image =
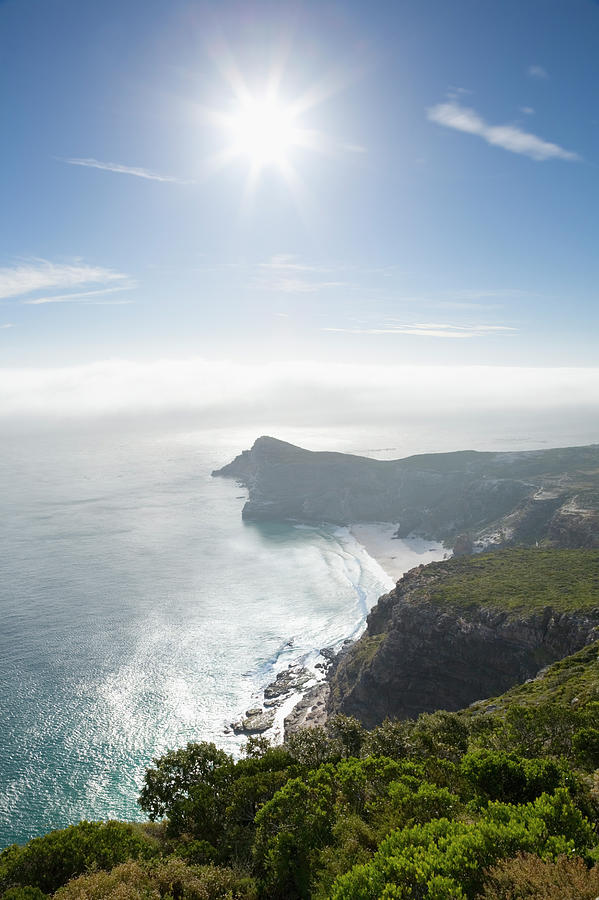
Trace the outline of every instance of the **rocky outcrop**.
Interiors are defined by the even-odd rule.
[[[381,597],[369,615],[366,633],[334,666],[329,675],[331,691],[328,713],[338,712],[355,716],[367,727],[373,727],[388,717],[406,718],[440,709],[457,710],[483,698],[497,695],[535,675],[542,667],[574,652],[599,637],[599,586],[592,607],[586,592],[584,608],[560,610],[559,604],[517,612],[501,606],[501,583],[498,578],[498,602],[489,606],[439,601],[445,572],[452,573],[446,562],[411,570],[397,585],[395,590]],[[599,568],[599,555],[594,551],[594,572],[590,577],[591,585]]]
[[[330,687],[328,682],[320,682],[309,690],[299,701],[284,721],[284,733],[286,738],[302,728],[318,727],[324,725],[327,719],[327,712],[330,693]]]
[[[248,489],[249,497],[242,511],[243,519],[256,521],[289,519],[309,523],[329,522],[339,524],[374,521],[397,522],[399,537],[414,533],[452,545],[459,534],[476,548],[513,543],[532,543],[549,539],[562,546],[599,546],[599,446],[510,453],[484,453],[473,451],[420,455],[397,460],[382,461],[342,453],[312,452],[269,437],[261,437],[247,450],[212,475],[235,478]],[[574,498],[584,487],[586,502],[594,516],[569,513]],[[596,485],[597,492],[588,491]]]
[[[256,707],[247,710],[245,716],[238,722],[231,723],[231,728],[235,734],[244,734],[248,735],[261,734],[269,730],[274,725],[275,717],[274,711],[270,710],[265,710],[260,707]]]

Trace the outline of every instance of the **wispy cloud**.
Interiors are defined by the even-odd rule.
[[[328,267],[305,264],[292,255],[280,254],[272,257],[270,261],[258,264],[259,276],[257,280],[257,286],[273,291],[292,294],[315,293],[323,289],[347,287],[347,282],[330,278],[323,278],[321,273],[328,273],[335,271]],[[319,273],[321,277],[316,277]]]
[[[126,280],[128,287],[133,285],[131,280],[125,275],[108,268],[88,265],[78,261],[72,264],[58,264],[42,259],[20,263],[10,267],[0,267],[0,299],[25,296],[43,290],[59,289],[63,291],[85,285],[101,284],[110,286],[117,282],[124,286]]]
[[[457,100],[462,96],[474,94],[472,90],[463,87],[450,85],[447,90],[447,95],[450,99]]]
[[[528,76],[539,80],[544,80],[549,78],[549,75],[545,68],[539,65],[529,65],[527,72]]]
[[[301,279],[285,278],[277,278],[267,285],[270,290],[292,294],[315,293],[323,289],[347,287],[349,283],[341,281],[310,281]]]
[[[442,323],[425,323],[403,324],[390,323],[381,327],[373,328],[350,328],[328,327],[323,331],[353,334],[379,335],[388,334],[397,334],[448,339],[468,339],[478,337],[484,337],[496,334],[503,334],[512,333],[517,330],[509,326],[495,325],[457,325]]]
[[[427,115],[429,120],[438,124],[481,137],[488,143],[512,152],[525,155],[536,161],[541,161],[554,158],[571,161],[581,160],[577,153],[565,149],[554,143],[545,140],[514,125],[490,125],[473,109],[461,106],[456,102],[451,101],[428,108]]]
[[[104,288],[95,290],[54,295],[51,295],[21,300],[21,303],[25,305],[38,305],[54,303],[86,302],[95,303],[99,301],[90,299],[125,290],[130,290],[134,285],[128,285],[110,288]],[[112,301],[105,301],[110,304],[119,303],[129,303],[130,301]]]
[[[94,158],[60,158],[60,161],[73,165],[91,168],[138,177],[143,179],[161,182],[165,182],[179,184],[191,184],[194,182],[174,176],[158,173],[147,168],[123,165],[123,164],[99,161]]]
[[[364,154],[368,152],[367,148],[363,145],[351,143],[346,143],[341,145],[341,149],[349,153]]]
[[[271,269],[279,271],[301,271],[303,272],[330,271],[330,268],[316,265],[311,265],[301,262],[294,254],[276,254],[267,262],[258,263],[258,267],[262,269]]]
[[[503,304],[483,302],[479,302],[467,300],[439,300],[431,302],[431,305],[444,309],[451,310],[494,310],[503,308]]]
[[[9,329],[15,327],[14,323],[5,323],[0,325],[0,329]]]
[[[526,115],[534,115],[535,111],[533,107],[527,106],[523,106],[519,108],[521,112]]]

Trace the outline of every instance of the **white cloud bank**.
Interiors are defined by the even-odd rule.
[[[473,109],[462,106],[456,102],[452,101],[433,106],[426,111],[429,120],[438,124],[481,137],[490,145],[497,146],[514,153],[522,154],[536,161],[542,161],[550,159],[560,159],[570,161],[578,161],[582,158],[576,153],[563,148],[557,144],[545,140],[514,125],[490,125]]]
[[[534,419],[548,410],[562,414],[574,409],[584,409],[584,421],[595,421],[599,405],[599,368],[449,367],[327,364],[305,361],[253,364],[222,361],[164,359],[152,362],[105,361],[87,365],[57,368],[0,368],[0,420],[43,421],[58,419],[91,419],[106,416],[193,414],[199,427],[230,426],[267,421],[314,425],[348,424],[356,427],[376,422],[397,423],[411,416],[434,422],[436,417],[467,416],[483,413],[499,416],[511,411]]]

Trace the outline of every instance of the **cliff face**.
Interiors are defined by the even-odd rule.
[[[540,668],[576,651],[599,637],[599,552],[561,551],[552,563],[544,551],[506,551],[486,557],[452,560],[412,570],[398,583],[394,591],[382,596],[369,615],[366,634],[338,661],[329,676],[331,690],[329,710],[355,716],[368,727],[376,726],[386,717],[404,718],[439,709],[458,710],[482,698],[497,695],[535,675]],[[541,578],[539,591],[529,587]],[[556,572],[557,583],[551,583],[551,570]]]
[[[414,533],[452,544],[457,536],[466,532],[482,546],[550,539],[563,546],[599,546],[599,446],[513,453],[482,453],[471,451],[416,456],[398,460],[381,461],[340,453],[312,452],[269,437],[260,437],[249,451],[244,451],[233,462],[212,474],[236,479],[248,488],[249,497],[242,514],[247,521],[291,519],[309,523],[349,524],[353,522],[384,521],[397,523],[399,537]]]

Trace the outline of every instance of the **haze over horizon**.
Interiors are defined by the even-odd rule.
[[[129,0],[92,5],[67,0],[6,0],[0,4],[0,61],[8,123],[2,148],[3,239],[0,260],[0,416],[7,419],[193,412],[209,425],[238,421],[381,423],[395,408],[407,416],[566,412],[582,424],[599,412],[599,370],[596,356],[599,206],[597,167],[599,121],[593,103],[599,78],[599,4],[590,0],[506,0],[501,4],[409,0],[401,4],[224,2]]]

